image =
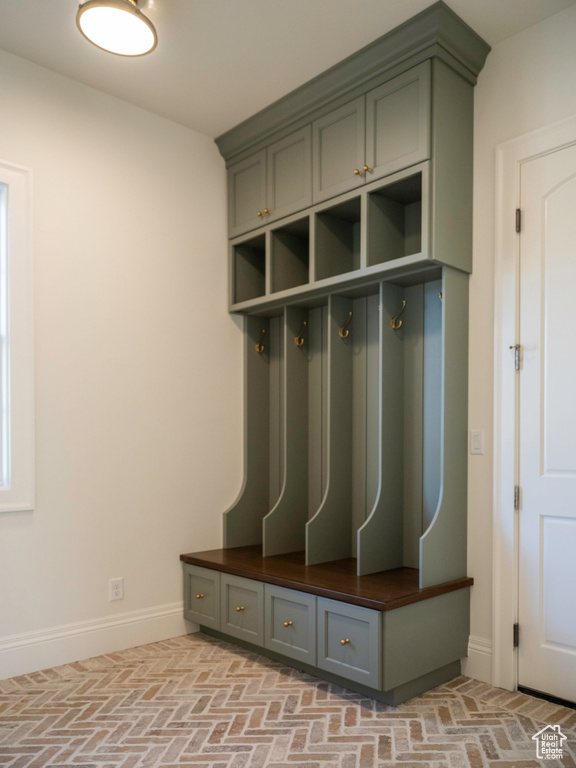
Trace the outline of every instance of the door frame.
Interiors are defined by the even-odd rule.
[[[514,352],[509,346],[519,343],[520,240],[515,230],[515,213],[520,204],[520,171],[523,163],[576,143],[576,116],[520,136],[496,147],[495,278],[494,361],[494,433],[493,540],[493,628],[492,685],[515,691],[518,684],[518,655],[513,646],[513,626],[518,620],[519,584],[519,512],[514,511],[514,486],[518,484],[519,379],[514,366]]]

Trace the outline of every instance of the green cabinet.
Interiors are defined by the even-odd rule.
[[[316,596],[284,588],[265,584],[265,648],[275,651],[295,660],[302,661],[312,665],[316,665]]]
[[[361,96],[317,120],[313,124],[313,201],[318,202],[338,195],[364,183],[365,147],[365,97]]]
[[[357,606],[326,599],[318,598],[318,667],[374,689],[380,689],[381,669],[382,613]]]
[[[186,619],[214,629],[219,629],[220,625],[220,574],[216,571],[188,564],[184,564],[184,615]]]
[[[430,156],[430,62],[424,62],[320,118],[313,123],[313,201],[318,202],[338,195],[363,184],[425,160]]]
[[[264,585],[257,581],[236,576],[226,573],[221,573],[221,595],[220,604],[221,608],[220,629],[231,636],[262,646],[264,642],[263,627],[263,599]]]
[[[228,168],[228,209],[229,231],[230,236],[234,236],[255,228],[261,225],[264,219],[264,210],[266,206],[266,151],[261,151]]]
[[[366,181],[382,177],[425,160],[430,156],[430,61],[409,70],[367,93],[366,98],[366,164],[368,168],[365,177]]]
[[[307,126],[274,143],[267,148],[229,167],[228,172],[228,191],[229,235],[233,237],[258,227],[311,205],[311,127]]]

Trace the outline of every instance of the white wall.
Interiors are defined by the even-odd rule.
[[[224,163],[211,139],[0,51],[0,158],[33,169],[34,213],[37,511],[0,515],[0,678],[107,651],[183,633],[180,553],[221,546],[221,513],[233,500],[241,483],[242,375],[240,324],[227,314],[226,207]],[[125,600],[108,602],[108,579],[117,575],[125,578]]]
[[[488,58],[475,90],[474,272],[471,282],[470,355],[470,428],[486,430],[486,452],[484,456],[469,456],[469,573],[475,580],[472,596],[472,652],[466,672],[490,680],[490,648],[492,627],[492,522],[493,358],[495,203],[495,149],[498,144],[528,132],[576,114],[576,79],[575,75],[576,5],[495,46]]]

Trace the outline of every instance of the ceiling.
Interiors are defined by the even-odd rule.
[[[140,7],[156,25],[160,41],[155,52],[143,58],[127,59],[106,53],[88,44],[76,29],[75,16],[79,0],[0,0],[0,48],[213,137],[217,136],[432,4],[434,0],[140,0]],[[449,6],[492,46],[506,38],[576,3],[576,0],[447,0]]]

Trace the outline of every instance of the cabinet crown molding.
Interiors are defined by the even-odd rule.
[[[420,13],[257,113],[215,139],[221,154],[227,162],[239,160],[245,153],[254,151],[284,134],[338,106],[339,100],[346,101],[382,81],[433,57],[443,60],[474,86],[491,47],[440,0]]]

